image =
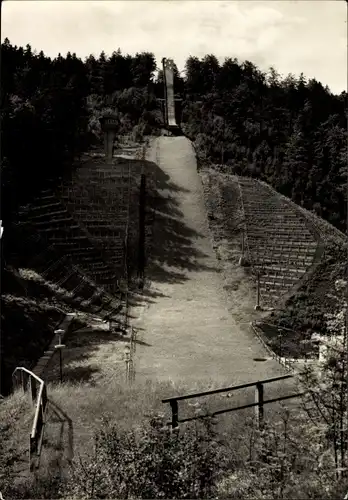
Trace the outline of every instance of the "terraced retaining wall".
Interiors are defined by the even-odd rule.
[[[29,251],[29,255],[37,255],[27,267],[31,267],[44,279],[53,285],[62,302],[66,302],[69,305],[80,310],[88,311],[94,314],[98,314],[102,319],[119,310],[122,302],[122,295],[120,291],[115,295],[111,295],[104,288],[99,286],[85,275],[84,271],[77,266],[74,265],[68,256],[60,256],[54,245],[48,246],[38,233],[32,232],[27,232],[29,228],[23,229],[20,234],[22,242]]]
[[[245,219],[245,243],[247,257],[255,272],[259,276],[261,305],[273,307],[278,303],[281,298],[288,294],[298,285],[322,254],[322,248],[320,244],[320,237],[315,229],[310,230],[308,224],[289,203],[276,192],[268,189],[265,185],[252,178],[238,177]]]
[[[309,224],[312,230],[316,230],[320,238],[324,241],[333,237],[338,241],[345,244],[348,240],[348,236],[332,225],[324,219],[320,218],[316,214],[301,207],[285,196],[277,192],[269,185],[263,181],[257,181],[262,185],[268,190],[273,193],[276,193],[279,198],[283,200],[287,203],[306,220]]]
[[[75,264],[79,265],[90,278],[106,288],[112,293],[116,292],[117,288],[117,279],[121,276],[123,269],[122,264],[120,270],[116,267],[115,262],[102,246],[81,224],[76,222],[57,195],[52,191],[45,191],[22,215],[22,219],[26,218],[30,224],[33,232],[38,231],[41,237],[45,239],[48,246],[52,245],[60,251],[61,255],[69,256]]]
[[[116,271],[119,278],[123,276],[126,263],[126,254],[128,243],[129,216],[131,200],[131,188],[130,165],[128,169],[100,163],[87,162],[82,168],[78,169],[70,182],[65,182],[61,191],[61,196],[70,212],[79,225],[86,228],[89,233],[98,243],[102,247],[109,262]]]

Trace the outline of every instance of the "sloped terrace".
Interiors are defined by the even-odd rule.
[[[240,177],[239,182],[245,218],[245,241],[248,258],[254,270],[260,277],[260,292],[261,304],[270,307],[274,307],[278,301],[299,283],[314,263],[318,248],[319,237],[314,229],[311,231],[308,224],[304,219],[284,198],[280,198],[276,192],[272,192],[264,185],[253,179]]]
[[[41,237],[45,239],[48,246],[53,244],[61,254],[70,257],[73,263],[81,267],[83,271],[89,278],[107,289],[112,293],[116,292],[117,288],[117,280],[121,277],[123,269],[122,253],[115,256],[108,253],[99,240],[95,237],[80,223],[75,220],[59,197],[57,193],[52,190],[42,191],[41,197],[39,197],[21,214],[22,220],[26,220],[31,226],[33,231],[38,231]]]
[[[16,227],[18,248],[13,245],[12,266],[5,266],[2,282],[3,286],[1,304],[4,362],[2,368],[2,390],[6,394],[11,386],[11,374],[17,365],[21,365],[31,369],[51,341],[54,330],[69,312],[75,313],[77,324],[87,324],[95,318],[102,320],[112,320],[117,323],[121,323],[123,319],[123,301],[120,291],[116,296],[110,294],[87,277],[82,270],[74,266],[68,257],[60,255],[53,245],[49,246],[37,232],[32,231],[28,225]]]
[[[19,273],[23,268],[32,269],[39,276],[42,283],[50,284],[50,288],[57,294],[61,301],[74,308],[91,313],[98,316],[103,319],[116,312],[120,309],[121,303],[121,293],[119,288],[115,294],[111,294],[104,288],[98,285],[85,274],[83,270],[74,264],[69,256],[60,254],[54,245],[47,246],[47,242],[37,232],[31,231],[29,226],[21,229],[21,239],[27,250],[27,255],[36,256],[26,263],[18,262]]]

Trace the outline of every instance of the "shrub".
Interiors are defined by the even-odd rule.
[[[224,448],[216,439],[211,422],[206,421],[187,426],[184,431],[178,430],[172,431],[164,423],[163,416],[152,417],[149,424],[137,430],[119,431],[117,424],[112,424],[105,419],[102,431],[96,435],[94,456],[74,462],[69,480],[64,487],[63,498],[70,498],[185,498],[213,498],[216,493],[216,482],[223,470],[225,461]]]

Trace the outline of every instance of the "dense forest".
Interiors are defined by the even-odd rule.
[[[185,87],[187,95],[183,121],[187,123],[187,134],[194,139],[199,150],[212,162],[226,164],[233,173],[257,177],[269,183],[279,191],[307,209],[312,210],[344,232],[346,228],[347,163],[347,136],[346,132],[347,112],[347,96],[345,92],[338,96],[332,94],[329,89],[313,79],[307,82],[303,75],[296,79],[292,74],[282,79],[273,68],[265,75],[256,66],[247,61],[241,64],[235,59],[226,59],[222,67],[214,56],[207,56],[202,60],[192,57],[187,60]],[[202,103],[194,102],[202,99]]]
[[[344,232],[346,227],[347,161],[347,94],[334,95],[318,81],[290,75],[283,79],[272,67],[266,75],[250,62],[241,63],[228,57],[221,65],[215,56],[209,54],[203,58],[188,57],[183,78],[175,69],[175,94],[182,97],[181,120],[184,133],[194,141],[198,156],[209,163],[224,164],[226,169],[234,173],[258,177],[270,183],[278,190],[306,208],[314,211]],[[1,105],[2,109],[2,218],[4,226],[16,220],[18,207],[29,201],[46,183],[54,182],[77,162],[80,154],[101,141],[99,117],[110,108],[117,109],[120,126],[119,135],[132,133],[138,136],[154,133],[162,126],[162,114],[158,98],[163,97],[163,74],[158,70],[154,55],[146,52],[123,56],[120,49],[107,56],[103,51],[97,59],[92,54],[83,61],[74,54],[59,55],[53,59],[41,52],[37,53],[28,45],[24,48],[13,46],[7,38],[2,45]]]

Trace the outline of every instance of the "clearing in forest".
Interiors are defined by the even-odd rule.
[[[229,380],[231,385],[276,376],[283,373],[281,368],[273,359],[262,362],[253,359],[268,356],[247,325],[238,325],[228,308],[223,278],[212,243],[204,201],[202,182],[197,171],[195,154],[191,144],[185,137],[162,137],[155,140],[148,152],[148,159],[157,164],[157,196],[155,200],[154,247],[147,269],[148,290],[144,295],[143,304],[135,306],[131,312],[137,337],[135,360],[136,379],[184,381],[190,386],[190,381],[212,380],[217,387],[222,381]]]

